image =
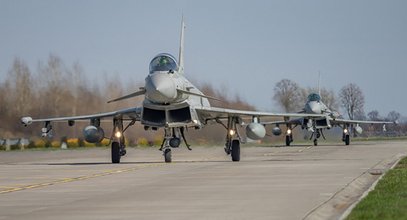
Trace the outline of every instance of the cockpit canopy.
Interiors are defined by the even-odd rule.
[[[320,95],[315,93],[313,93],[309,95],[307,99],[309,100],[307,101],[315,101],[319,102],[321,99]]]
[[[160,54],[153,58],[151,62],[150,63],[150,74],[154,72],[161,71],[169,72],[173,72],[178,70],[178,66],[176,60],[173,56],[169,54],[163,53],[164,54]]]

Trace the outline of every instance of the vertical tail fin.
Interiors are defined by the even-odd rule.
[[[318,94],[321,95],[320,80],[321,82],[321,74],[319,70],[318,73]]]
[[[185,26],[184,22],[184,18],[182,15],[181,28],[180,42],[179,55],[178,64],[179,68],[178,72],[182,74],[184,73],[184,32]]]

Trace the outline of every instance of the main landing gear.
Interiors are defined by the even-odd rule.
[[[181,138],[185,143],[188,149],[191,150],[190,146],[187,142],[184,133],[184,127],[179,127],[177,128],[165,128],[165,133],[164,137],[160,150],[163,151],[164,160],[167,164],[168,163],[172,162],[172,159],[171,148],[177,148],[180,146],[181,142]]]
[[[123,127],[123,120],[121,119],[114,119],[113,123],[114,125],[111,147],[111,157],[112,163],[120,163],[120,158],[126,154],[125,143],[125,139],[123,134],[126,129],[130,126],[134,124],[133,120],[124,130]]]
[[[350,143],[350,134],[348,126],[344,126],[343,129],[342,141],[346,144],[344,145],[349,145]]]
[[[227,126],[225,126],[222,122],[218,121],[217,122],[223,125],[227,130],[225,149],[226,154],[231,155],[232,161],[240,161],[240,142],[241,144],[240,137],[236,125],[239,124],[239,118],[235,117],[229,117],[228,120]]]
[[[289,124],[288,123],[287,128],[285,142],[286,142],[286,146],[290,146],[290,145],[293,141],[293,137],[291,125]]]

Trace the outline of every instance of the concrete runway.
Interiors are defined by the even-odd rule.
[[[225,154],[222,147],[197,147],[190,152],[184,148],[173,150],[173,164],[164,164],[161,153],[156,149],[129,149],[121,164],[110,164],[110,149],[102,149],[8,152],[0,152],[0,219],[154,219],[321,219],[336,219],[369,188],[371,184],[379,178],[376,174],[389,168],[403,154],[407,153],[407,141],[395,141],[393,142],[355,142],[350,146],[339,145],[279,147],[253,147],[242,145],[242,162],[233,162]]]

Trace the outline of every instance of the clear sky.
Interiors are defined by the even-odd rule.
[[[158,53],[166,51],[178,57],[180,22],[183,13],[186,21],[185,46],[185,70],[189,78],[201,82],[210,82],[219,88],[226,85],[231,93],[238,93],[241,97],[261,110],[280,111],[272,100],[274,84],[284,78],[294,80],[304,87],[317,86],[318,72],[322,73],[322,85],[338,92],[342,86],[352,82],[360,86],[366,96],[365,113],[377,109],[383,116],[393,109],[407,115],[407,16],[407,1],[399,0],[347,0],[337,1],[325,0],[293,1],[287,0],[275,1],[271,0],[229,1],[210,0],[200,1],[156,1],[50,0],[0,0],[0,80],[4,79],[15,57],[19,57],[27,62],[31,70],[35,71],[39,60],[46,61],[50,53],[58,55],[68,65],[77,61],[83,66],[89,78],[98,79],[102,74],[117,75],[124,81],[129,78],[143,83],[148,71],[149,61]]]

